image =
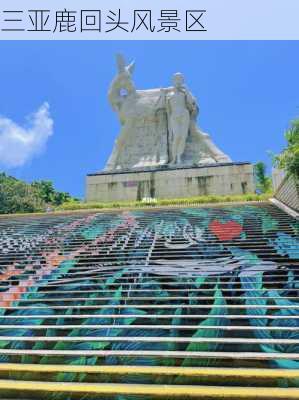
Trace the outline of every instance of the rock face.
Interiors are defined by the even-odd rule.
[[[196,124],[198,113],[198,107],[196,100],[184,84],[184,76],[179,73],[173,75],[173,86],[161,89],[143,90],[136,90],[132,77],[134,63],[126,66],[123,56],[117,56],[118,72],[111,84],[109,91],[109,100],[113,108],[118,114],[121,125],[121,130],[105,168],[106,171],[142,169],[148,167],[156,167],[164,165],[179,166],[184,166],[231,162],[230,158],[221,151],[211,140],[208,134],[201,131]]]

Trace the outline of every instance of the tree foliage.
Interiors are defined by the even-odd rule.
[[[285,170],[287,174],[292,174],[295,178],[299,179],[299,119],[295,119],[292,123],[289,129],[286,131],[285,136],[287,143],[287,145],[282,152],[278,155],[274,157],[274,165],[280,169]]]
[[[42,180],[40,181],[33,181],[32,186],[36,189],[39,194],[39,196],[45,203],[50,204],[57,206],[69,201],[74,200],[70,195],[69,193],[56,191],[51,181]]]
[[[266,175],[266,167],[265,163],[261,162],[257,162],[254,167],[256,180],[257,182],[257,189],[258,189],[263,193],[269,192],[271,190],[272,182],[270,177]]]
[[[67,193],[61,192],[55,190],[51,181],[36,181],[31,184],[29,184],[23,181],[7,175],[4,173],[0,173],[0,213],[3,214],[12,213],[33,212],[44,211],[49,207],[61,205],[63,203],[76,200]]]

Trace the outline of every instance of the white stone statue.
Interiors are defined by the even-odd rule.
[[[174,87],[169,88],[168,90],[162,89],[162,95],[164,99],[168,122],[168,129],[170,140],[170,160],[171,164],[182,164],[182,157],[186,147],[187,140],[191,125],[191,121],[194,116],[197,116],[198,110],[195,99],[192,95],[184,86],[184,76],[180,73],[175,73],[173,79]]]
[[[118,73],[112,82],[109,91],[109,100],[114,110],[118,113],[121,125],[121,131],[115,143],[113,151],[104,170],[138,169],[149,167],[157,167],[162,165],[181,166],[189,166],[193,165],[231,162],[230,158],[217,148],[208,135],[200,131],[196,124],[198,113],[198,106],[195,99],[184,84],[184,78],[181,73],[174,74],[173,81],[174,86],[162,89],[142,90],[136,90],[132,77],[134,63],[126,66],[123,56],[117,55]]]

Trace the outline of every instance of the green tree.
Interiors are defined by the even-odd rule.
[[[62,204],[73,200],[74,201],[75,199],[71,197],[69,193],[65,192],[55,192],[53,201],[56,206],[58,206]]]
[[[274,165],[278,168],[286,171],[286,173],[292,175],[299,180],[299,119],[295,119],[297,120],[292,121],[290,128],[285,132],[285,138],[287,142],[287,145],[282,152],[278,155],[274,157]]]
[[[0,173],[0,213],[4,214],[11,213],[32,212],[41,211],[44,209],[45,205],[43,201],[40,197],[36,189],[30,185],[15,178],[10,176],[8,176],[4,173]]]
[[[263,193],[269,192],[271,190],[272,186],[272,181],[270,177],[266,175],[266,164],[260,161],[255,164],[254,169],[256,179],[257,183],[257,188]]]
[[[33,212],[44,211],[49,206],[57,206],[72,201],[77,201],[77,199],[71,197],[69,193],[56,191],[51,181],[41,180],[43,181],[36,181],[31,184],[26,183],[11,176],[9,176],[4,173],[0,173],[0,213],[4,214],[11,213]]]
[[[56,191],[54,187],[52,182],[47,180],[42,180],[40,181],[35,181],[32,183],[32,187],[34,187],[38,192],[42,200],[46,203],[50,205],[53,205],[58,206],[66,202],[72,201],[76,201],[78,199],[72,198],[72,197],[69,193],[65,192]]]
[[[51,181],[46,180],[43,180],[39,181],[35,181],[31,184],[33,188],[35,188],[38,192],[40,196],[40,197],[45,203],[49,203],[50,204],[54,202],[55,192],[55,190]]]

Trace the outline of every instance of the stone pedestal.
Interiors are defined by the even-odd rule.
[[[98,201],[102,202],[123,201],[130,201],[141,200],[146,197],[161,199],[178,198],[184,198],[205,195],[237,195],[254,192],[255,188],[253,176],[253,165],[246,162],[233,162],[235,163],[214,164],[201,166],[148,168],[140,170],[112,172],[101,172],[87,175],[86,188],[86,201]]]

